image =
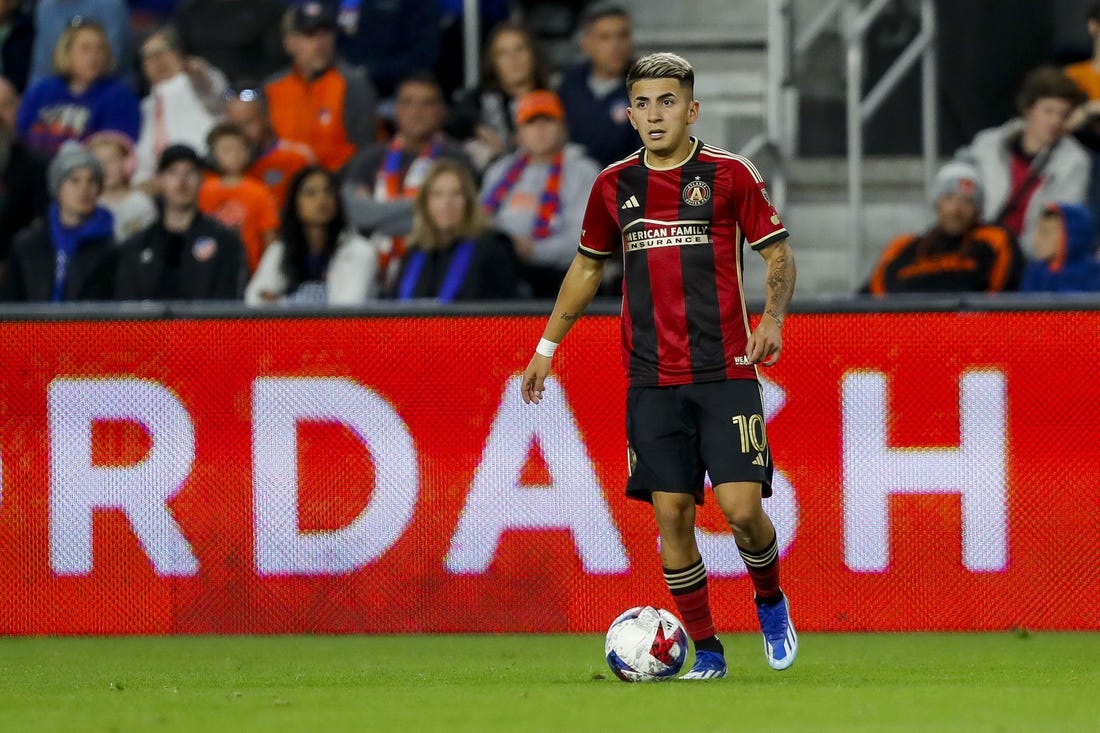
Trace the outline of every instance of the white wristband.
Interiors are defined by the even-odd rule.
[[[548,358],[552,358],[559,344],[548,340],[544,338],[541,338],[537,347],[536,348],[536,353]]]

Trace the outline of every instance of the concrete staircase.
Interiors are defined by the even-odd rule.
[[[847,160],[842,157],[796,159],[786,162],[787,200],[780,214],[791,233],[800,272],[796,297],[852,293],[867,278],[885,244],[900,232],[924,230],[933,216],[923,188],[923,170],[919,158],[866,158],[864,170],[864,254],[853,262],[847,188]],[[766,86],[766,4],[761,0],[684,0],[678,3],[643,0],[631,4],[637,55],[664,50],[680,53],[691,61],[696,70],[696,96],[701,104],[701,116],[693,132],[704,140],[736,152],[763,128]],[[757,254],[747,251],[745,265],[746,296],[756,301],[764,297],[764,263]],[[777,163],[763,154],[753,158],[767,179],[773,179]],[[796,19],[814,12],[813,3],[804,2],[795,8]],[[802,119],[801,126],[814,124],[814,120]]]

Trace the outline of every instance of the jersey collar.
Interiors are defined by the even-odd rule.
[[[643,164],[648,168],[655,171],[672,170],[682,166],[696,156],[700,146],[700,142],[696,137],[691,137],[692,146],[685,158],[673,165],[659,167],[650,164],[648,160],[648,150],[643,150],[642,159]]]

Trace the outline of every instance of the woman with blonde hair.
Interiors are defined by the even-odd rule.
[[[517,294],[516,263],[510,240],[503,234],[489,227],[482,211],[473,177],[463,164],[449,159],[440,159],[431,167],[414,201],[412,230],[397,279],[395,298],[399,300],[430,298],[443,302],[515,298]]]
[[[137,138],[140,125],[139,103],[136,96],[128,86],[114,75],[115,62],[106,33],[99,22],[76,17],[66,27],[58,40],[53,57],[53,74],[34,83],[27,89],[17,115],[17,132],[21,140],[46,157],[52,157],[66,140],[82,141],[96,132],[110,130],[122,133],[132,140]]]

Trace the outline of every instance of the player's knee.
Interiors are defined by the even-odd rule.
[[[761,520],[763,512],[762,507],[751,502],[741,502],[723,507],[723,512],[728,523],[736,536],[741,537],[752,536]]]

